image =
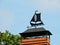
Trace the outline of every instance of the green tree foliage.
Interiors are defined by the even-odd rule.
[[[5,32],[0,32],[0,45],[3,45],[1,44],[2,42],[6,45],[20,45],[21,38],[22,37],[18,35],[14,35],[10,33],[10,32],[6,30]]]

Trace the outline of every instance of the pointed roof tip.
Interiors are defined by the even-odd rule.
[[[41,13],[37,10],[36,9],[35,14],[39,14]]]
[[[33,26],[44,25],[41,19],[41,13],[37,11],[39,10],[36,10],[35,13],[32,18],[30,22],[30,25]],[[38,22],[39,22],[39,23],[38,24]]]

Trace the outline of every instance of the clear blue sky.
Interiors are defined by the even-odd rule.
[[[4,32],[6,29],[10,31],[10,32],[14,34],[18,34],[26,30],[26,27],[29,26],[29,23],[35,11],[36,10],[40,10],[38,11],[42,13],[42,20],[44,23],[45,24],[44,27],[51,32],[52,32],[53,35],[51,37],[51,45],[60,45],[59,41],[60,43],[60,36],[59,38],[60,34],[59,36],[60,32],[60,0],[0,0],[0,31]]]

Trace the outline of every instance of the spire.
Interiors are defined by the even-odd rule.
[[[44,25],[44,24],[41,19],[41,13],[38,12],[38,10],[36,10],[35,13],[32,18],[30,22],[31,26],[33,26]]]

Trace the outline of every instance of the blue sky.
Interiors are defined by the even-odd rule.
[[[6,29],[10,31],[10,32],[14,34],[18,34],[26,30],[27,28],[26,27],[30,25],[29,23],[31,19],[34,14],[35,10],[37,10],[42,13],[41,17],[42,15],[42,21],[43,21],[45,25],[42,27],[44,27],[50,31],[50,33],[51,31],[53,35],[51,37],[51,45],[60,45],[60,43],[58,42],[60,42],[59,38],[60,38],[59,36],[60,32],[60,0],[0,0],[0,31],[4,32]]]

